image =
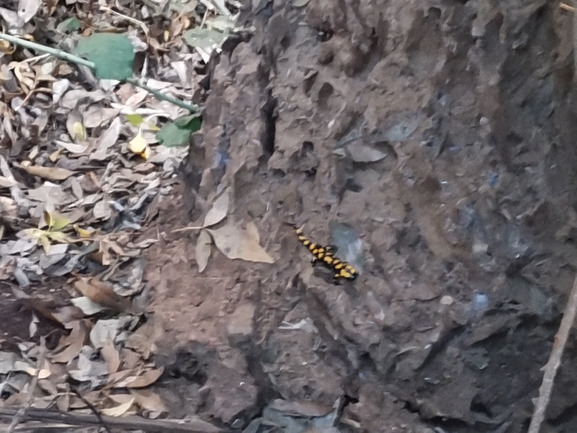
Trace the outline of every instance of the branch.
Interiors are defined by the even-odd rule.
[[[193,420],[189,421],[181,420],[161,420],[147,419],[135,416],[119,417],[106,416],[102,415],[101,418],[108,426],[126,430],[127,429],[140,430],[151,433],[179,432],[184,433],[232,433],[232,430],[223,430],[201,420]],[[44,423],[61,423],[73,426],[102,426],[101,421],[95,415],[67,413],[50,410],[38,409],[31,408],[27,410],[23,417],[22,422],[29,421],[38,421]],[[18,408],[0,408],[0,418],[12,418],[17,414]]]
[[[96,69],[96,64],[83,58],[59,49],[53,48],[2,33],[0,33],[0,38],[16,45],[19,45],[40,52],[45,53],[74,64],[86,66],[93,71]],[[126,81],[147,91],[156,97],[156,98],[173,104],[193,113],[199,111],[199,107],[195,105],[189,104],[164,94],[141,83],[137,80],[133,78],[128,78]]]
[[[62,50],[49,47],[9,35],[0,32],[0,38],[16,45],[18,45],[44,53],[49,54],[53,56],[72,63],[85,66],[93,70],[95,69],[96,65],[92,62]]]
[[[576,276],[559,329],[554,338],[553,347],[548,361],[544,369],[543,381],[539,390],[539,396],[535,405],[534,413],[529,428],[528,433],[539,433],[542,422],[544,421],[546,409],[550,399],[557,370],[561,363],[564,348],[575,319],[577,308],[577,278]]]

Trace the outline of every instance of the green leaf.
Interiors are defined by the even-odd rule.
[[[57,30],[61,31],[62,32],[73,32],[78,31],[81,27],[81,23],[76,17],[72,17],[63,21],[57,26]]]
[[[126,117],[129,123],[133,126],[137,127],[141,125],[144,121],[144,119],[141,115],[137,114],[127,114]]]
[[[176,120],[165,125],[157,134],[157,138],[161,144],[167,147],[183,146],[188,144],[191,135],[200,129],[202,122],[201,118],[195,114],[191,116],[184,116]]]
[[[135,55],[133,46],[129,39],[125,36],[117,34],[103,33],[96,33],[86,38],[82,38],[73,53],[85,58],[95,64],[95,76],[99,79],[113,79],[122,81],[133,76],[133,66]]]

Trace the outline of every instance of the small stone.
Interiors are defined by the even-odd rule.
[[[229,321],[227,325],[227,331],[230,336],[244,338],[252,336],[253,332],[253,319],[255,312],[255,306],[251,303],[247,302],[239,305],[229,317]]]
[[[445,305],[449,306],[453,304],[455,299],[448,295],[446,295],[442,297],[440,301],[441,305]]]

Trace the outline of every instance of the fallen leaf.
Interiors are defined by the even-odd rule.
[[[14,180],[16,179],[12,179],[2,176],[0,176],[0,188],[10,188],[17,185],[17,182]]]
[[[109,416],[113,416],[116,417],[124,415],[131,407],[132,406],[134,402],[134,398],[132,398],[127,402],[119,405],[115,407],[109,408],[101,409],[102,414]]]
[[[94,278],[81,278],[75,282],[75,288],[83,295],[87,297],[92,301],[118,313],[126,311],[131,305],[130,300],[117,294],[110,285],[104,283]]]
[[[202,230],[199,235],[197,241],[196,248],[195,252],[196,252],[195,256],[198,267],[199,273],[202,273],[206,267],[211,253],[211,244],[212,244],[210,235],[206,231]]]
[[[88,145],[69,143],[62,141],[55,141],[55,144],[66,150],[70,153],[75,154],[81,154],[85,152],[88,148]]]
[[[69,225],[71,221],[65,216],[54,213],[49,212],[44,210],[44,220],[48,226],[50,230],[59,231]]]
[[[356,162],[365,163],[376,162],[386,158],[387,154],[377,149],[361,144],[352,144],[346,147],[351,156],[351,159]]]
[[[227,188],[221,195],[218,199],[216,199],[212,207],[207,214],[204,221],[203,227],[208,227],[217,224],[223,220],[226,216],[228,212],[229,204],[229,191]]]
[[[108,374],[112,374],[117,372],[121,362],[119,353],[116,348],[112,339],[107,339],[101,350],[101,354],[107,365]]]
[[[149,318],[146,323],[139,327],[134,333],[129,336],[125,342],[125,346],[141,354],[143,359],[148,359],[151,355],[155,347],[156,342],[165,336],[165,330],[160,321]]]
[[[140,156],[145,156],[149,151],[148,144],[146,140],[142,135],[138,134],[137,136],[130,141],[128,147],[130,151]]]
[[[157,381],[162,374],[164,370],[161,366],[161,368],[148,370],[143,374],[139,376],[132,376],[127,378],[123,381],[116,385],[116,387],[139,388],[146,387]]]
[[[137,127],[141,125],[144,121],[144,119],[141,115],[137,114],[128,114],[127,113],[126,118],[131,125]]]
[[[70,323],[71,331],[69,335],[62,338],[57,349],[55,350],[65,349],[52,356],[51,360],[55,363],[67,363],[76,357],[80,352],[85,343],[88,332],[87,326],[83,320],[80,320]]]
[[[66,123],[66,127],[69,135],[72,139],[76,143],[85,141],[87,137],[86,130],[83,125],[82,120],[82,115],[77,109],[70,111]]]
[[[129,389],[136,403],[144,409],[153,412],[162,412],[167,410],[159,395],[150,390],[146,389]]]
[[[110,319],[106,320],[102,319],[104,320],[100,320],[95,324],[90,333],[90,340],[94,348],[101,348],[105,345],[107,341],[111,340],[113,341],[117,334],[117,332],[119,321],[118,319]]]
[[[24,170],[31,175],[40,177],[45,179],[58,181],[67,179],[69,177],[74,174],[74,172],[62,168],[54,167],[32,166],[24,166],[18,163],[14,163],[14,167],[15,166]]]
[[[76,365],[78,369],[70,370],[68,372],[69,376],[75,380],[81,382],[90,382],[93,390],[94,389],[106,383],[107,377],[107,367],[104,361],[97,356],[97,352],[92,348],[88,346],[84,346],[81,350]]]
[[[93,214],[94,218],[98,219],[107,220],[111,217],[113,212],[108,201],[104,200],[102,200],[95,204],[93,208]]]
[[[256,262],[273,263],[274,261],[268,254],[259,244],[258,238],[255,238],[253,230],[245,230],[231,223],[215,230],[207,229],[212,236],[216,247],[227,257],[231,259],[239,259]]]
[[[83,315],[90,316],[96,314],[103,311],[107,309],[107,308],[101,305],[94,302],[85,296],[80,297],[71,299],[71,302],[85,314]]]

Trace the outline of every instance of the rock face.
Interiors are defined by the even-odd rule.
[[[436,426],[452,432],[522,432],[526,427],[557,324],[576,270],[577,132],[571,16],[546,0],[470,1],[347,1],[319,0],[304,2],[257,0],[247,5],[240,23],[256,27],[251,39],[230,44],[212,65],[202,136],[193,144],[186,169],[195,215],[224,187],[230,187],[229,219],[256,223],[262,245],[276,259],[273,265],[227,260],[217,252],[201,276],[194,265],[194,239],[178,239],[165,251],[162,272],[148,276],[158,287],[154,306],[178,338],[220,348],[219,367],[203,369],[210,395],[198,408],[229,423],[243,415],[246,422],[275,396],[290,400],[308,400],[329,405],[344,394],[350,398],[343,417],[368,432],[431,432]],[[329,244],[329,221],[347,223],[362,241],[361,274],[353,286],[334,286],[312,271],[292,232],[282,225],[285,220],[305,224],[311,236]],[[572,383],[576,380],[575,345],[567,350],[548,415],[559,431],[577,431],[577,419],[567,411],[577,403]],[[248,389],[227,395],[223,380],[232,377]]]

